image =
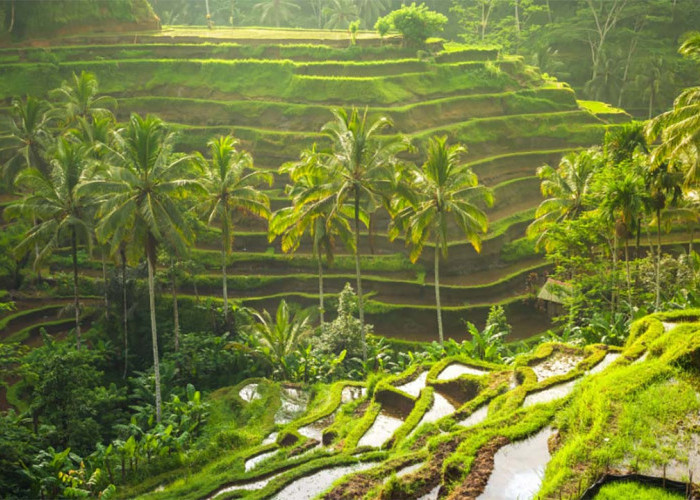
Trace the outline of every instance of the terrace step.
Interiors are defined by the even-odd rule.
[[[52,59],[63,62],[89,60],[162,59],[202,59],[243,60],[254,59],[287,60],[304,62],[336,60],[341,61],[390,61],[400,59],[412,59],[417,61],[415,49],[389,45],[378,47],[349,48],[318,44],[311,45],[299,43],[284,44],[269,40],[263,45],[248,45],[239,40],[223,41],[213,44],[209,42],[195,43],[172,40],[172,43],[152,39],[145,43],[131,39],[128,43],[104,43],[97,45],[53,45],[49,47],[39,47],[21,46],[0,49],[0,62],[6,63],[19,62],[45,62]],[[438,63],[493,60],[498,57],[498,50],[474,48],[448,52],[439,52],[433,57]]]
[[[332,119],[331,107],[341,107],[342,103],[323,105],[290,104],[264,100],[226,101],[158,96],[144,97],[124,97],[119,99],[118,118],[124,120],[133,112],[156,114],[167,121],[196,126],[229,126],[317,133],[325,123]],[[508,93],[481,94],[424,101],[416,104],[391,107],[370,107],[370,115],[386,115],[392,119],[395,129],[403,133],[412,133],[428,128],[437,127],[475,119],[518,114],[577,110],[577,106],[572,92],[561,89],[544,87],[536,90],[524,90]]]

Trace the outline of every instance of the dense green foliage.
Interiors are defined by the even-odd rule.
[[[386,16],[378,19],[374,26],[381,35],[387,34],[387,26],[396,30],[403,36],[406,44],[414,46],[420,46],[427,38],[437,35],[443,30],[444,26],[447,22],[447,17],[437,12],[430,11],[427,6],[423,3],[418,6],[414,2],[409,5],[404,5],[399,9],[391,12]]]
[[[125,26],[132,29],[154,29],[158,24],[151,6],[147,0],[115,0],[108,2],[98,2],[86,0],[25,2],[13,0],[5,0],[0,3],[0,39],[12,37],[16,38],[43,37],[60,33],[67,33],[86,30],[96,30],[103,31],[112,29],[117,30]]]
[[[9,120],[1,135],[3,222],[0,253],[0,397],[0,451],[0,491],[9,497],[122,496],[201,498],[232,481],[274,477],[249,497],[266,497],[307,473],[363,460],[379,467],[336,485],[341,497],[421,495],[437,484],[459,498],[489,447],[524,438],[552,423],[560,430],[557,454],[544,480],[545,494],[573,493],[576,481],[590,483],[605,465],[629,466],[628,455],[647,468],[680,459],[676,425],[697,408],[697,312],[659,313],[629,326],[650,311],[697,308],[700,264],[692,242],[698,218],[698,87],[683,90],[672,109],[647,124],[630,123],[624,111],[593,101],[579,102],[571,89],[496,49],[428,41],[417,54],[358,30],[398,4],[337,0],[322,11],[320,2],[271,1],[236,3],[266,23],[283,25],[315,8],[320,12],[307,20],[346,30],[323,48],[306,44],[163,44],[159,35],[141,34],[143,43],[1,50],[0,95],[7,99]],[[519,52],[574,12],[532,1],[453,2],[460,21],[447,26],[450,37],[482,14],[479,37]],[[534,313],[534,293],[546,274],[561,282],[547,293],[564,296],[559,328],[518,343]],[[601,63],[613,46],[637,40],[617,32],[627,2],[577,2],[571,37],[590,24],[589,11],[618,17],[594,61]],[[530,408],[526,398],[576,379],[619,348],[624,356],[599,377],[586,378],[572,398]],[[443,17],[413,3],[388,15],[395,27],[421,45],[429,33],[400,20],[444,22]],[[403,420],[381,451],[358,449],[366,432],[388,415]],[[576,361],[567,372],[542,378],[539,369],[568,356]],[[431,462],[417,479],[386,478],[405,465]],[[458,422],[488,408],[486,424],[464,432]],[[223,3],[205,2],[207,24],[216,27]],[[434,335],[423,319],[437,311],[439,342],[414,342]],[[476,371],[450,379],[438,376],[451,364]],[[696,58],[699,38],[690,36],[680,51]],[[634,36],[645,35],[647,11],[635,4],[634,16],[645,21]],[[82,69],[92,69],[116,100],[99,95],[97,78]],[[536,209],[530,195],[540,182],[545,201]],[[667,7],[650,2],[658,29]],[[455,408],[445,419],[434,418],[444,400]],[[632,93],[633,76],[625,71],[624,102]],[[247,459],[276,451],[251,471]],[[410,249],[403,252],[386,238],[400,236]],[[344,387],[366,391],[345,403]],[[486,178],[497,200],[494,206],[479,180]],[[610,98],[590,81],[583,92]],[[649,113],[661,102],[652,83]],[[599,430],[613,425],[623,430],[612,438]],[[637,64],[635,47],[626,60],[631,72]],[[307,426],[324,421],[313,439]],[[315,450],[317,437],[334,446]],[[651,437],[671,434],[659,447]],[[192,41],[201,34],[175,30]],[[465,149],[469,145],[469,164],[458,157]],[[551,163],[534,174],[536,161]],[[530,222],[531,239],[520,238]],[[346,283],[356,279],[358,295]]]

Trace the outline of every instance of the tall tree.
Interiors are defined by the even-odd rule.
[[[408,148],[409,144],[399,137],[383,138],[378,135],[392,124],[385,116],[370,122],[367,109],[361,114],[354,107],[350,113],[343,109],[332,109],[334,119],[323,126],[322,131],[332,140],[332,150],[327,166],[331,171],[330,177],[338,176],[334,197],[335,205],[331,217],[343,212],[348,202],[352,199],[355,243],[353,250],[355,260],[359,315],[363,346],[363,361],[367,356],[364,316],[364,302],[361,279],[360,258],[360,225],[363,208],[370,213],[380,206],[382,200],[389,200],[385,188],[390,185],[393,176],[391,167],[397,163],[396,155]]]
[[[533,236],[538,235],[538,245],[546,240],[548,231],[551,226],[562,221],[575,218],[584,210],[594,174],[602,163],[602,152],[598,149],[592,148],[585,151],[569,153],[562,158],[557,169],[547,165],[540,167],[537,172],[538,176],[542,179],[541,186],[541,192],[546,199],[541,202],[535,214],[535,219],[530,225],[527,230],[528,235]]]
[[[407,170],[408,187],[400,191],[403,195],[405,202],[394,218],[395,229],[404,228],[406,235],[406,243],[411,245],[410,259],[415,262],[421,254],[426,242],[431,240],[435,246],[434,257],[434,280],[439,342],[443,343],[444,337],[441,311],[439,269],[440,256],[447,257],[448,247],[448,231],[450,221],[454,221],[466,238],[478,252],[481,248],[481,234],[487,231],[488,223],[486,215],[477,204],[478,200],[492,204],[492,193],[478,182],[477,177],[468,166],[460,163],[460,155],[467,150],[461,145],[448,146],[446,137],[430,138],[427,148],[427,159],[421,167],[414,167]],[[393,230],[391,236],[396,237],[399,231]]]
[[[324,14],[327,20],[325,28],[326,27],[330,29],[347,29],[353,21],[359,18],[357,6],[353,0],[331,0],[330,5],[324,9]]]
[[[1,152],[9,159],[3,164],[3,176],[8,183],[12,182],[19,171],[25,168],[34,168],[45,175],[49,173],[49,162],[46,156],[46,150],[52,143],[52,135],[50,129],[51,118],[49,114],[49,104],[43,100],[29,96],[24,101],[17,99],[12,100],[10,111],[10,118],[7,124],[9,131],[7,144]]]
[[[163,240],[182,255],[195,236],[184,220],[181,205],[175,202],[175,197],[184,196],[199,185],[196,181],[183,178],[183,165],[191,159],[183,155],[173,160],[172,153],[173,136],[160,119],[150,115],[145,118],[133,113],[126,127],[116,137],[117,146],[115,152],[120,164],[109,170],[109,179],[85,184],[87,190],[108,193],[100,210],[101,217],[97,226],[97,234],[100,239],[109,242],[113,251],[117,252],[124,241],[132,241],[143,250],[147,261],[150,317],[154,365],[156,414],[157,420],[161,421],[161,391],[157,328],[155,305],[155,287],[154,278],[157,261],[157,247]]]
[[[623,12],[627,4],[628,0],[586,0],[586,4],[590,15],[593,21],[592,28],[586,31],[586,38],[590,48],[592,67],[592,73],[591,80],[596,80],[599,72],[602,70],[602,63],[605,58],[605,51],[610,34],[614,27],[620,20]]]
[[[116,102],[112,97],[99,95],[99,87],[97,79],[93,73],[83,71],[78,75],[73,73],[71,82],[65,82],[58,88],[51,92],[52,99],[60,105],[54,111],[63,126],[68,127],[74,126],[76,121],[80,119],[85,120],[91,123],[98,117],[111,117],[111,109],[116,106]]]
[[[30,192],[26,197],[14,204],[10,213],[14,212],[25,213],[37,218],[39,222],[34,225],[21,245],[20,250],[27,249],[37,243],[41,249],[35,260],[35,266],[39,266],[49,255],[67,239],[70,243],[72,263],[75,324],[77,349],[81,346],[80,311],[77,252],[79,239],[91,242],[93,215],[91,211],[92,198],[80,193],[80,185],[89,178],[89,168],[84,147],[61,137],[57,143],[51,163],[49,176],[45,175],[36,168],[23,170],[16,181]]]
[[[205,172],[202,182],[205,192],[202,203],[202,208],[210,225],[219,220],[221,224],[221,253],[224,309],[224,317],[228,322],[227,258],[231,251],[233,240],[233,215],[237,212],[242,212],[267,219],[269,215],[269,198],[258,188],[264,183],[271,184],[272,178],[270,174],[253,169],[253,159],[247,152],[236,149],[238,141],[229,135],[212,139],[208,143],[211,159],[205,162]]]
[[[681,165],[685,173],[685,183],[689,186],[696,184],[700,178],[700,86],[685,89],[676,99],[671,110],[661,114],[648,123],[647,132],[650,142],[660,137],[661,143],[652,153],[652,162],[657,163],[669,162]],[[680,52],[689,57],[700,58],[700,34],[687,40],[681,47]]]
[[[270,221],[270,241],[280,235],[282,251],[287,252],[294,252],[299,246],[304,235],[308,233],[311,237],[313,255],[317,258],[319,278],[319,308],[320,324],[324,323],[323,254],[329,265],[333,261],[336,238],[340,238],[348,247],[353,248],[352,230],[346,215],[335,211],[333,195],[335,191],[334,181],[338,179],[328,178],[330,171],[323,167],[324,155],[314,148],[303,152],[299,161],[283,165],[280,171],[288,173],[293,184],[287,186],[287,193],[293,204],[289,207],[285,207],[275,212]],[[350,207],[345,207],[347,212]]]
[[[362,19],[365,28],[369,28],[373,27],[376,20],[381,16],[385,14],[388,8],[388,0],[354,0],[357,10],[358,15]]]
[[[35,169],[44,176],[48,175],[50,169],[47,151],[53,143],[53,137],[50,126],[51,121],[49,104],[43,100],[28,96],[25,101],[13,99],[11,105],[10,118],[8,122],[9,131],[7,145],[0,153],[9,159],[3,164],[2,171],[3,177],[9,186],[13,183],[18,173],[24,169]],[[34,249],[35,259],[39,259],[39,247],[37,242]],[[36,215],[31,214],[32,223],[36,226],[37,222]],[[40,271],[37,275],[40,282],[41,278]]]
[[[259,12],[261,24],[271,22],[277,27],[288,22],[293,15],[300,10],[300,6],[292,0],[264,0],[254,5],[253,10]]]
[[[646,195],[642,179],[633,172],[627,172],[623,177],[614,179],[607,187],[601,207],[608,220],[613,223],[616,236],[624,239],[626,269],[627,291],[629,306],[632,306],[632,296],[631,273],[629,251],[629,239],[639,229],[637,220],[645,210],[647,203]]]
[[[655,213],[655,221],[657,232],[657,245],[655,275],[655,310],[659,310],[660,306],[660,267],[662,247],[661,240],[662,213],[670,204],[674,204],[682,197],[682,190],[681,188],[683,179],[682,174],[671,165],[667,164],[655,165],[651,164],[645,156],[643,163],[644,182],[649,198],[650,207]]]

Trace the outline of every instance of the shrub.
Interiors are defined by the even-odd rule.
[[[353,314],[357,308],[357,299],[350,284],[347,283],[339,296],[338,315],[336,319],[329,323],[325,323],[321,326],[319,335],[313,339],[314,346],[319,352],[327,354],[338,354],[345,349],[348,358],[358,357],[362,355],[361,327],[360,322]],[[370,324],[366,331],[371,332]]]
[[[410,5],[403,5],[400,9],[393,11],[386,16],[379,18],[375,24],[375,28],[383,37],[382,33],[388,31],[387,25],[392,26],[401,33],[404,38],[405,43],[409,45],[422,45],[428,37],[435,35],[441,32],[447,22],[446,16],[436,12],[428,10],[427,6],[423,3],[417,7],[415,2]]]

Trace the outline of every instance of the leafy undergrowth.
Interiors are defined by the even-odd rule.
[[[454,356],[433,364],[415,364],[400,375],[374,375],[363,383],[341,382],[307,388],[311,401],[302,417],[285,424],[275,420],[280,405],[285,407],[285,387],[265,380],[252,380],[212,394],[212,421],[205,439],[218,441],[219,454],[203,466],[162,477],[121,494],[130,497],[150,489],[142,498],[273,497],[279,492],[297,498],[413,498],[440,487],[440,496],[458,498],[463,494],[478,495],[488,482],[500,449],[545,431],[554,433],[543,453],[552,457],[536,484],[543,498],[569,497],[589,487],[606,471],[636,471],[650,475],[667,465],[681,469],[688,461],[689,440],[697,425],[700,383],[700,309],[650,315],[633,324],[626,347],[619,349],[594,344],[582,348],[556,343],[545,343],[506,366]],[[595,498],[677,498],[636,484],[609,484]],[[241,400],[240,389],[257,382],[259,396],[248,402]],[[307,485],[302,497],[292,495],[297,481],[306,476],[318,491]],[[370,431],[374,437],[369,447],[361,438]],[[440,404],[450,410],[445,414],[434,411]],[[257,465],[246,461],[260,455]],[[332,475],[353,472],[339,479]]]

